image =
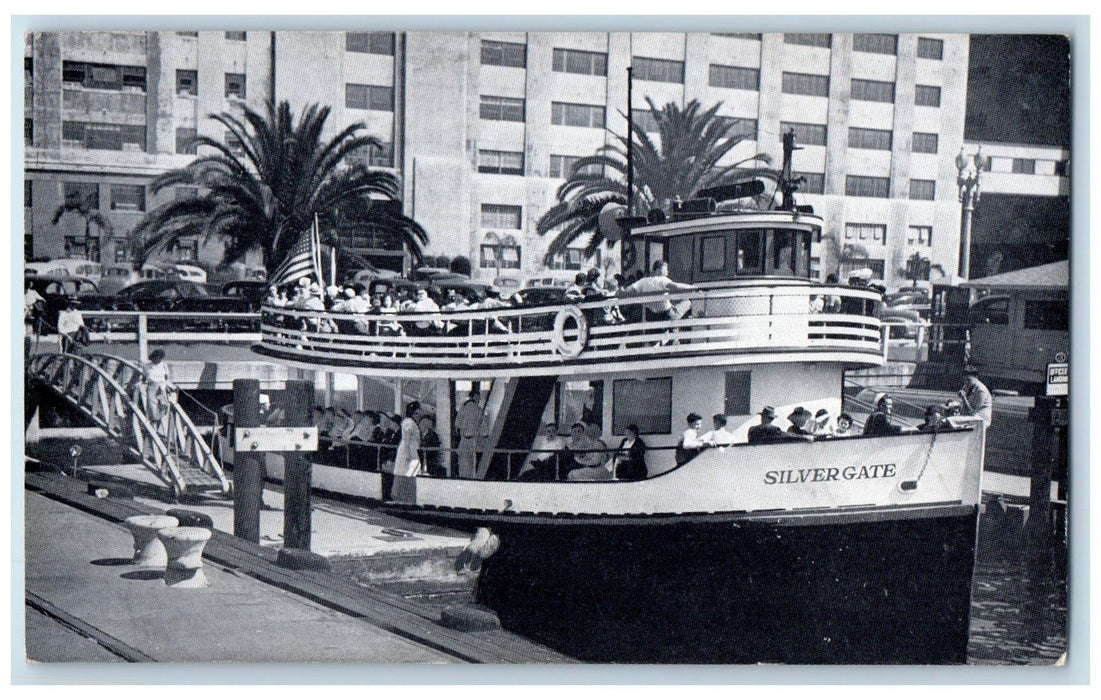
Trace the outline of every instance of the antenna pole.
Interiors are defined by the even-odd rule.
[[[798,185],[806,179],[802,177],[792,178],[792,155],[795,150],[802,150],[795,146],[795,134],[793,129],[790,129],[782,135],[783,155],[780,187],[782,195],[781,209],[789,211],[795,211],[794,193],[798,190]]]
[[[633,132],[631,128],[632,120],[632,88],[633,84],[632,67],[628,65],[627,70],[627,102],[628,134],[627,153],[626,157],[627,165],[627,216],[633,216],[634,212],[634,195],[633,191],[634,187],[633,162]]]

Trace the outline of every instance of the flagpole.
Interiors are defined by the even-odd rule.
[[[319,221],[317,213],[315,212],[311,235],[312,260],[320,286],[324,290],[326,287],[322,269],[319,228]]]

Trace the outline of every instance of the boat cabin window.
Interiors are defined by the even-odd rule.
[[[724,415],[728,416],[739,415],[749,415],[753,413],[750,406],[751,372],[746,370],[726,371],[725,380]]]
[[[672,379],[668,377],[642,379],[622,379],[613,381],[613,434],[622,435],[626,433],[627,425],[638,424],[640,434],[672,434]]]
[[[969,315],[969,324],[977,324],[1008,325],[1009,321],[1009,297],[1000,296],[979,301],[970,308]]]
[[[603,407],[604,385],[603,381],[563,381],[558,384],[558,411],[557,422],[561,434],[568,434],[572,425],[577,422],[600,426],[603,431]]]
[[[1025,300],[1024,309],[1023,328],[1031,330],[1067,331],[1069,327],[1068,322],[1068,306],[1066,301],[1048,300]]]
[[[731,231],[710,231],[694,234],[674,236],[667,239],[664,259],[668,260],[670,277],[680,282],[702,282],[728,280],[740,276],[759,275],[810,278],[812,232],[785,228],[768,228]],[[664,257],[655,251],[656,241],[650,241],[650,264]]]

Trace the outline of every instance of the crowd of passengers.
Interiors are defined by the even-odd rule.
[[[268,307],[351,315],[347,318],[274,317],[276,325],[307,331],[389,336],[467,335],[472,332],[506,333],[524,330],[548,330],[553,322],[553,315],[522,319],[491,316],[484,319],[485,328],[472,328],[470,320],[448,320],[446,313],[527,308],[545,304],[518,292],[506,297],[499,289],[488,287],[483,297],[475,288],[444,290],[435,286],[422,287],[379,280],[371,285],[355,284],[323,288],[309,278],[301,278],[296,285],[270,286],[264,303]],[[628,297],[697,291],[697,286],[670,280],[667,262],[656,261],[647,276],[636,275],[628,278],[620,274],[606,276],[599,267],[577,273],[573,284],[562,291],[559,303],[599,302]],[[583,309],[589,325],[602,325],[659,320],[678,320],[691,314],[691,300],[682,300],[674,304],[670,299],[658,299],[642,304],[615,304]],[[863,300],[824,294],[811,296],[808,310],[812,313],[870,313]],[[880,287],[869,283],[870,270],[861,270],[850,277],[848,285],[882,291]],[[399,314],[422,313],[427,317],[416,321],[390,321],[378,318]],[[826,278],[826,284],[838,284],[838,277],[832,274]]]

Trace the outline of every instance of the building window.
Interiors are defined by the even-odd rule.
[[[346,107],[358,109],[389,112],[393,112],[393,89],[388,86],[382,86],[347,83],[346,88]]]
[[[223,142],[231,153],[236,156],[245,156],[245,151],[242,142],[231,131],[224,131],[224,140]]]
[[[919,37],[917,44],[917,57],[936,60],[943,60],[943,40]]]
[[[897,35],[889,34],[862,34],[858,33],[853,35],[853,47],[854,51],[867,52],[894,55],[897,53]]]
[[[395,52],[395,35],[391,32],[347,32],[346,37],[346,50],[350,52],[366,53],[392,56]]]
[[[727,138],[740,138],[746,140],[757,140],[758,122],[756,119],[718,115],[716,118],[727,127],[731,135]]]
[[[845,223],[845,239],[849,240],[886,245],[886,225],[878,224],[854,223]]]
[[[910,179],[910,189],[909,198],[913,200],[935,200],[935,180]]]
[[[555,48],[553,51],[552,64],[553,71],[588,75],[607,76],[607,53],[592,52],[570,49]]]
[[[486,204],[481,204],[481,228],[509,229],[518,230],[522,228],[522,207],[518,205]]]
[[[580,270],[586,265],[586,259],[583,248],[568,247],[565,251],[557,254],[553,257],[550,268],[556,270]],[[601,259],[600,250],[594,252],[592,262],[593,266],[600,266]]]
[[[65,201],[78,200],[90,208],[94,209],[98,209],[100,200],[99,187],[98,183],[78,182],[63,182],[63,196]]]
[[[651,110],[647,109],[631,109],[631,121],[637,126],[647,133],[659,133],[657,121]]]
[[[197,131],[195,128],[177,127],[175,131],[176,142],[175,143],[175,154],[197,154],[197,148],[195,141],[197,137]]]
[[[138,66],[125,66],[63,61],[63,83],[78,84],[85,88],[119,90],[127,89],[146,91],[146,68]]]
[[[480,118],[488,120],[510,121],[521,122],[525,120],[525,102],[523,98],[516,98],[482,95],[480,99]]]
[[[915,85],[915,105],[922,106],[939,107],[941,100],[941,88],[937,86]]]
[[[100,248],[100,239],[97,237],[88,237],[82,235],[78,236],[66,236],[64,243],[64,253],[66,258],[71,258],[87,260],[93,262],[99,262],[101,257]]]
[[[751,40],[760,41],[763,36],[759,33],[712,33],[713,36]]]
[[[1030,159],[1014,158],[1012,161],[1012,167],[1011,172],[1017,174],[1035,174],[1036,163],[1035,159]]]
[[[145,151],[145,126],[137,125],[81,122],[62,122],[63,145],[68,148],[123,151]]]
[[[713,87],[748,90],[755,91],[759,89],[759,69],[711,64],[709,68],[709,85]]]
[[[794,131],[797,145],[811,145],[826,146],[827,125],[786,122],[781,122],[781,136],[789,131]]]
[[[186,96],[197,96],[197,71],[193,70],[176,70],[176,94]]]
[[[125,239],[116,239],[114,242],[114,262],[117,264],[127,263],[132,261],[130,252],[130,248]]]
[[[822,47],[829,48],[831,44],[831,35],[827,33],[784,33],[784,42],[788,44]]]
[[[33,205],[33,180],[24,180],[24,208],[31,208]]]
[[[850,148],[878,150],[891,150],[892,144],[892,132],[888,130],[870,129],[851,127],[850,126],[848,144]]]
[[[932,243],[932,226],[908,226],[907,245],[912,246],[922,246],[931,247]]]
[[[25,146],[34,146],[33,129],[33,118],[24,118],[24,138]]]
[[[514,67],[526,68],[526,45],[522,43],[482,40],[481,45],[481,64]]]
[[[195,31],[177,31],[176,33],[178,36],[192,38],[197,38],[199,32]]]
[[[851,82],[852,93],[851,94],[852,99],[859,100],[890,103],[894,103],[895,88],[895,84],[891,82],[856,79],[854,78]]]
[[[245,74],[225,73],[225,98],[235,97],[242,100],[246,99],[246,78]]]
[[[111,185],[111,209],[123,211],[145,211],[145,187],[141,185],[117,185]]]
[[[850,196],[889,198],[889,178],[885,177],[876,177],[849,175],[846,178],[846,186],[845,195]]]
[[[550,155],[550,164],[549,177],[560,178],[566,178],[570,177],[577,162],[581,160],[582,156],[577,156],[555,155]],[[600,175],[604,172],[601,164],[591,164],[579,170],[578,175]]]
[[[782,73],[782,92],[788,94],[819,96],[827,97],[829,93],[829,76],[821,75],[787,72]]]
[[[393,144],[388,142],[384,142],[377,148],[373,148],[369,149],[367,160],[368,165],[372,167],[393,167]]]
[[[938,152],[938,135],[934,133],[930,133],[914,132],[912,136],[912,151],[915,153],[930,153],[934,154]]]
[[[478,172],[483,173],[488,173],[512,175],[524,175],[524,152],[499,151],[495,150],[478,150]]]
[[[500,238],[496,233],[488,232],[480,248],[480,267],[496,269],[521,269],[521,249],[514,237],[510,233]]]
[[[684,62],[680,61],[633,56],[632,61],[633,75],[635,79],[659,82],[678,83],[684,83]]]
[[[625,434],[628,425],[637,425],[640,434],[669,434],[672,430],[672,379],[668,377],[657,378],[637,379],[621,379],[613,381],[613,433],[617,435]]]
[[[824,173],[802,172],[794,172],[795,177],[802,177],[805,181],[799,186],[799,191],[808,194],[824,194]]]
[[[190,186],[179,186],[174,188],[175,194],[175,200],[178,201],[188,199],[193,199],[199,197],[199,188]]]
[[[605,127],[605,107],[601,105],[593,105],[552,102],[552,116],[551,123],[555,125],[600,128]]]
[[[231,41],[246,41],[246,32],[242,31],[225,31],[225,39]]]

